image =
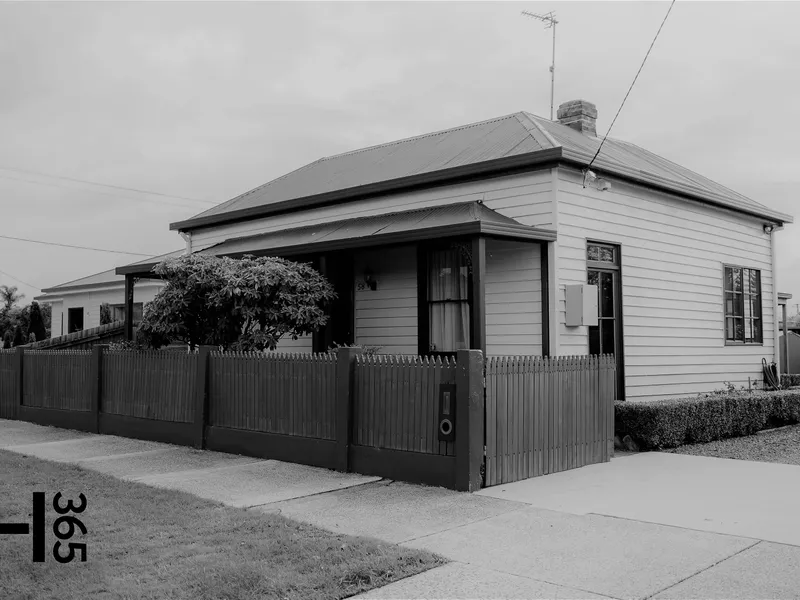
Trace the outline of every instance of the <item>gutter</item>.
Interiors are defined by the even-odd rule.
[[[585,168],[589,162],[589,157],[569,150],[565,153],[562,145],[554,148],[426,173],[298,198],[206,216],[170,223],[170,230],[176,230],[183,234],[202,227],[217,226],[230,223],[353,201],[364,198],[455,183],[467,180],[503,176],[537,167],[541,168],[564,165]],[[781,224],[794,222],[792,217],[769,209],[759,212],[742,207],[732,206],[711,192],[704,194],[689,187],[660,181],[658,177],[632,170],[610,166],[601,158],[595,164],[595,170],[617,178],[660,191],[758,218],[776,220]],[[186,243],[191,247],[191,238]]]

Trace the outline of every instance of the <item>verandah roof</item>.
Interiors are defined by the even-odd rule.
[[[457,236],[480,235],[529,241],[555,241],[556,231],[524,225],[513,219],[502,215],[478,202],[467,202],[437,207],[350,219],[230,239],[200,251],[204,254],[217,256],[268,255],[272,254],[295,255],[363,247],[379,246]],[[118,274],[148,275],[157,262],[142,261],[116,269]]]

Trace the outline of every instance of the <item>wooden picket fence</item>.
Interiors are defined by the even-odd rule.
[[[451,456],[455,454],[453,442],[438,441],[439,385],[448,383],[455,384],[456,366],[455,360],[413,356],[362,355],[356,358],[354,375],[353,420],[353,443],[357,445],[414,452]]]
[[[194,400],[196,396],[196,373],[197,355],[193,354],[162,351],[132,352],[125,351],[105,351],[102,360],[102,405],[105,413],[156,420],[191,423],[194,419]]]
[[[566,470],[609,460],[613,449],[613,422],[615,391],[615,360],[613,356],[552,357],[510,357],[489,357],[486,363],[486,450],[485,485],[490,486]]]
[[[14,393],[16,388],[15,375],[16,375],[15,354],[13,350],[6,350],[0,349],[0,418],[8,419],[15,417],[15,397]]]
[[[246,352],[213,352],[209,361],[209,424],[213,426],[322,439],[334,439],[336,420],[336,356],[331,354],[286,354]]]
[[[25,352],[26,367],[23,372],[23,405],[29,407],[76,411],[89,411],[93,408],[91,395],[85,392],[90,388],[92,369],[92,352],[88,350],[45,350]]]

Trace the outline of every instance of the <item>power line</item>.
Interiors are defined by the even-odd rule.
[[[0,165],[0,169],[5,170],[31,174],[74,182],[87,184],[111,188],[126,191],[169,198],[173,198],[195,202],[211,204],[217,204],[217,202],[192,198],[146,190],[110,184],[101,183],[93,181],[63,176],[49,174],[37,171],[14,168]]]
[[[1,270],[0,269],[0,274],[4,275],[9,278],[25,285],[34,289],[40,290],[42,289],[32,284],[26,282],[22,280],[17,277],[10,274]]]
[[[611,131],[625,103],[637,80],[663,27],[676,1],[672,0],[668,10],[653,40],[650,45],[644,58],[613,120],[608,130],[602,140],[595,154],[589,164],[587,168],[591,167],[594,161],[598,156],[603,145]]]
[[[128,197],[97,190],[77,188],[78,187],[70,187],[49,182],[44,182],[0,175],[0,179],[27,183],[78,192],[93,194],[97,194],[121,200],[125,200],[129,201],[133,200],[149,202],[157,204],[161,206],[168,206],[178,208],[192,209],[192,206],[185,204],[178,204],[176,201],[162,200],[144,197],[136,198]]]
[[[115,250],[104,249],[64,244],[52,242],[48,242],[4,235],[0,235],[0,238],[52,246],[55,246],[68,248],[94,251],[110,253],[126,255],[133,255],[137,256],[150,257],[150,254],[146,254],[134,252],[130,252]]]

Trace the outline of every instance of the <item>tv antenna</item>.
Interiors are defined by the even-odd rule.
[[[521,15],[537,19],[545,23],[545,28],[552,28],[553,32],[552,55],[552,62],[549,69],[551,74],[551,92],[550,115],[550,120],[553,120],[554,116],[554,81],[555,59],[555,51],[556,25],[558,22],[555,17],[555,13],[551,11],[545,14],[537,14],[526,11],[522,11]]]

